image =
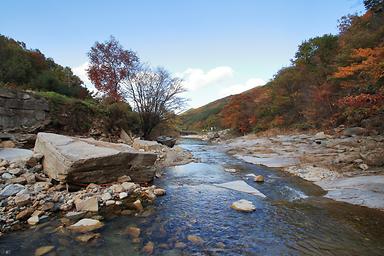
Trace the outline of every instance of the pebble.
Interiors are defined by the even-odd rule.
[[[15,201],[16,205],[20,206],[24,206],[30,203],[31,203],[31,198],[29,194],[20,194],[22,195],[18,195],[15,197]]]
[[[158,188],[154,189],[154,194],[157,196],[164,196],[166,194],[166,190],[161,188]]]
[[[140,236],[141,230],[140,228],[134,227],[127,227],[124,233],[128,234],[131,238],[138,238]]]
[[[141,202],[139,198],[138,201],[137,199],[134,203],[133,201],[133,206],[134,206],[136,210],[140,211],[140,212],[144,210]]]
[[[123,199],[129,196],[128,195],[126,192],[121,192],[120,194],[119,192],[119,198],[121,199]]]
[[[106,201],[106,206],[114,205],[116,202],[115,200],[110,200]]]
[[[100,228],[104,226],[104,224],[98,220],[97,220],[85,218],[80,220],[74,224],[68,227],[71,231],[84,233],[92,231]]]
[[[35,225],[39,223],[39,217],[37,216],[31,216],[27,221],[28,224],[31,225]]]
[[[0,191],[0,198],[3,197],[7,197],[15,195],[21,191],[25,188],[23,185],[17,184],[11,184],[9,185],[8,185]]]
[[[368,169],[369,168],[367,164],[361,163],[363,164],[359,164],[359,168],[363,170],[364,171]]]
[[[55,247],[53,246],[42,246],[44,247],[40,247],[35,250],[35,256],[41,256],[45,255],[54,250]]]
[[[6,180],[11,179],[14,177],[13,175],[7,172],[2,174],[1,178]]]
[[[81,235],[76,237],[75,239],[80,242],[87,242],[91,240],[99,238],[101,236],[100,233],[89,233],[91,234],[87,234]]]
[[[188,235],[187,238],[189,241],[195,244],[199,244],[199,245],[204,243],[204,240],[200,237],[196,235]]]
[[[264,182],[264,176],[260,175],[258,175],[254,177],[254,181],[257,182]]]
[[[242,199],[235,202],[231,205],[231,208],[236,210],[238,211],[247,212],[251,212],[256,210],[256,208],[253,204],[253,203],[247,200],[243,199]]]
[[[107,201],[112,199],[112,195],[108,192],[103,194],[102,194],[101,198],[103,201]]]
[[[185,243],[181,242],[176,242],[174,247],[177,249],[183,249],[187,247],[187,245]]]
[[[150,241],[143,247],[142,251],[148,255],[152,255],[154,250],[154,243]]]

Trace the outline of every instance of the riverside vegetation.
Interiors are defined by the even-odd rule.
[[[88,54],[90,61],[88,76],[100,93],[90,93],[70,68],[61,66],[37,50],[28,49],[25,43],[0,35],[0,128],[0,235],[5,239],[0,254],[23,253],[35,250],[35,255],[49,255],[68,251],[104,253],[178,254],[187,253],[228,254],[267,253],[322,253],[324,249],[331,254],[377,254],[383,250],[382,211],[384,207],[383,179],[384,131],[384,17],[383,0],[364,0],[366,11],[363,15],[348,15],[340,19],[338,35],[325,35],[303,41],[289,66],[282,69],[264,86],[218,100],[200,108],[177,115],[186,101],[179,96],[184,91],[182,81],[162,68],[152,68],[142,62],[134,51],[125,49],[114,37],[94,44]],[[191,133],[210,132],[181,139],[180,146],[174,146],[175,138],[160,135],[177,135],[184,130]],[[39,232],[37,244],[29,244],[23,236]],[[13,246],[21,241],[24,246]]]

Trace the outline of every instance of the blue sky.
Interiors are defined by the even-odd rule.
[[[197,107],[216,99],[260,85],[270,80],[281,67],[289,65],[289,60],[293,57],[298,45],[305,39],[327,33],[337,33],[337,20],[348,13],[363,12],[362,0],[215,0],[197,0],[193,1],[177,0],[108,1],[94,0],[41,0],[37,1],[0,0],[0,33],[26,43],[29,48],[38,48],[47,56],[53,58],[59,64],[71,67],[90,86],[84,71],[87,61],[87,53],[95,41],[103,41],[114,35],[125,48],[135,50],[142,60],[148,62],[153,66],[163,66],[174,74],[184,78],[188,92],[184,95],[190,99],[190,107]]]

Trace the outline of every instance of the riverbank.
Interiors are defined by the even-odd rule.
[[[135,180],[133,176],[121,175],[112,180],[107,180],[98,184],[91,183],[87,185],[69,184],[63,181],[54,179],[48,174],[46,169],[47,165],[53,163],[53,159],[48,159],[45,155],[31,150],[14,148],[0,149],[0,237],[4,233],[35,227],[39,224],[47,222],[52,219],[59,218],[62,223],[62,228],[69,229],[80,219],[85,218],[101,221],[106,215],[126,215],[139,216],[148,214],[147,206],[152,205],[158,196],[165,195],[165,190],[158,188],[148,181],[142,182]],[[166,167],[184,164],[194,161],[192,154],[177,146],[170,148],[153,141],[136,140],[129,148],[136,149],[139,156],[136,164],[144,161],[143,156],[149,152],[158,158],[151,168],[152,178],[160,177],[162,169]],[[126,144],[107,144],[115,147]],[[95,172],[91,175],[95,179],[99,172]],[[44,165],[45,158],[51,162]],[[104,167],[109,160],[105,158]],[[92,145],[92,148],[87,150],[91,150],[96,146]],[[105,152],[111,152],[104,148]],[[95,145],[97,141],[92,140]],[[77,144],[82,142],[77,140]],[[113,177],[113,173],[108,177]],[[118,160],[115,156],[114,161]]]
[[[369,136],[350,134],[344,135],[340,134],[330,135],[320,132],[315,134],[290,134],[266,136],[249,135],[227,140],[216,140],[218,149],[222,150],[238,158],[250,163],[279,169],[315,183],[327,192],[326,197],[339,201],[384,210],[384,136],[377,135]]]

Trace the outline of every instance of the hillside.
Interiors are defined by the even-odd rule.
[[[1,117],[0,130],[4,132],[36,132],[41,130],[74,135],[87,135],[108,136],[111,140],[119,136],[120,128],[136,133],[140,132],[138,125],[139,121],[137,115],[127,102],[115,102],[108,98],[93,98],[79,77],[73,74],[71,69],[56,63],[53,59],[45,57],[43,53],[37,49],[28,49],[25,43],[5,36],[0,35],[0,111]],[[37,105],[37,110],[33,108]],[[41,110],[40,105],[44,106]]]
[[[80,98],[84,99],[91,96],[88,91],[83,85],[83,83],[79,77],[73,74],[72,70],[68,67],[64,67],[58,64],[51,58],[47,58],[42,52],[37,49],[28,49],[25,43],[7,37],[0,34],[0,86],[11,87],[22,89],[29,89],[43,91],[51,91],[71,97]]]
[[[230,128],[240,133],[256,132],[273,128],[313,129],[337,127],[341,124],[351,126],[362,126],[379,132],[383,132],[382,120],[384,119],[384,14],[381,1],[377,6],[368,6],[367,12],[361,16],[351,15],[342,17],[339,22],[339,35],[328,34],[306,40],[299,46],[290,66],[280,69],[272,80],[264,86],[255,88],[237,95],[231,96],[208,104],[198,109],[188,111],[181,116],[186,129],[202,130],[209,127]]]
[[[229,96],[224,98],[214,101],[201,107],[195,109],[191,109],[185,112],[181,115],[181,119],[183,124],[183,128],[186,130],[196,130],[209,129],[212,127],[221,128],[221,124],[220,124],[218,115],[223,109],[230,101],[232,96]]]

